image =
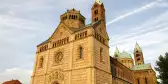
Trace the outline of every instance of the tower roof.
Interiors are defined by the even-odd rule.
[[[142,52],[142,50],[138,43],[136,41],[135,49],[133,50],[137,51]]]
[[[130,54],[125,51],[124,51],[118,55],[120,56],[118,57],[123,58],[131,58],[132,60],[131,54]]]
[[[4,82],[3,84],[23,84],[18,80],[13,80],[12,78],[12,80]]]
[[[101,5],[103,3],[102,0],[95,0],[95,2]]]
[[[131,69],[134,70],[141,70],[152,69],[151,66],[151,64],[144,64],[140,65],[136,65]]]
[[[116,49],[114,53],[114,55],[115,57],[119,55],[120,52],[119,51],[117,47],[116,48]]]

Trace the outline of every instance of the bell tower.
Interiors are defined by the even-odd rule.
[[[104,25],[106,23],[105,20],[105,10],[103,2],[100,0],[95,0],[95,2],[93,6],[92,7],[92,23],[96,22],[100,20],[104,22]]]
[[[136,65],[140,65],[144,64],[144,59],[142,50],[138,44],[137,42],[134,49],[134,55],[135,63]]]

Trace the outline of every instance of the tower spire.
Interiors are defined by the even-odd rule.
[[[138,43],[136,42],[135,48],[134,51],[137,52],[135,51],[142,52],[142,50]]]
[[[118,57],[119,53],[120,53],[117,47],[116,48],[116,49],[114,53],[114,56],[117,57]]]
[[[137,41],[135,45],[134,54],[135,64],[138,65],[144,64],[144,60],[143,53],[141,48],[138,44]]]
[[[95,2],[101,5],[102,4],[102,0],[95,0]]]

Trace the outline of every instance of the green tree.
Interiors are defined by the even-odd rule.
[[[156,68],[155,66],[156,71],[160,72],[159,73],[158,78],[159,79],[161,80],[161,84],[168,84],[168,51],[165,55],[165,56],[160,55],[158,59],[158,61],[156,61]]]

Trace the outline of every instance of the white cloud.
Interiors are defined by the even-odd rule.
[[[110,21],[106,24],[107,26],[113,23],[123,19],[127,17],[135,14],[146,10],[153,7],[155,5],[160,1],[163,1],[161,0],[157,0],[155,1],[141,7],[134,10],[130,12],[120,16]]]
[[[11,79],[18,80],[24,84],[30,84],[31,79],[30,79],[32,72],[31,70],[27,70],[18,68],[13,68],[11,69],[7,69],[3,72],[0,73],[0,82],[1,84],[6,81],[13,80]]]
[[[11,26],[11,28],[18,28],[28,30],[45,31],[47,29],[43,28],[49,25],[47,25],[36,21],[20,18],[15,17],[8,15],[2,15],[1,13],[0,18],[0,23],[1,21],[0,26]]]
[[[122,40],[124,40],[125,38],[129,38],[130,39],[131,37],[137,36],[137,35],[141,35],[141,34],[146,33],[146,32],[149,33],[149,31],[151,31],[150,33],[152,33],[152,32],[156,32],[156,31],[162,30],[163,31],[163,29],[160,29],[161,28],[166,26],[168,26],[168,24],[165,22],[166,23],[161,24],[151,27],[145,29],[139,29],[138,32],[137,31],[132,33],[130,32],[134,30],[131,30],[129,31],[130,33],[126,35],[123,35],[123,36],[118,36],[111,40],[110,42],[113,42],[115,40],[122,42]],[[152,30],[156,30],[156,31],[152,31]],[[166,29],[166,28],[165,29]],[[159,29],[159,30],[158,29]],[[128,40],[128,39],[127,40]]]

